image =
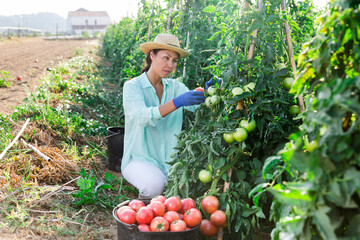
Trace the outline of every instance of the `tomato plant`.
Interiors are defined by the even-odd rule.
[[[360,117],[360,88],[359,47],[360,35],[354,33],[359,30],[360,16],[359,1],[334,1],[327,13],[317,20],[318,29],[314,38],[304,45],[298,59],[300,68],[298,77],[292,87],[291,92],[304,95],[307,102],[305,111],[301,114],[302,124],[297,132],[290,136],[290,141],[277,154],[267,158],[261,173],[267,182],[254,188],[252,194],[258,194],[266,189],[275,197],[271,207],[271,218],[278,223],[272,231],[272,235],[276,240],[283,236],[291,236],[295,239],[356,239],[359,235],[360,215],[359,185],[360,173],[359,131]]]

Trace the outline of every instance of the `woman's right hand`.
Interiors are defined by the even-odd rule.
[[[178,109],[179,107],[186,106],[197,105],[203,103],[205,100],[204,92],[191,90],[191,91],[186,92],[174,98],[173,101],[174,106]]]

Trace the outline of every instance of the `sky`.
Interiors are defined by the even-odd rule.
[[[127,16],[135,16],[137,12],[138,4],[141,0],[60,0],[56,1],[46,0],[10,0],[8,1],[4,1],[0,9],[0,15],[11,16],[9,15],[31,14],[35,14],[41,12],[49,12],[56,13],[62,17],[66,19],[69,11],[75,11],[80,8],[84,8],[91,11],[106,11],[109,15],[113,22],[118,22],[122,17]],[[322,7],[330,0],[314,0],[315,6]]]

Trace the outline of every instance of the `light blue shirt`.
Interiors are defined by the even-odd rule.
[[[146,72],[139,76],[129,81],[125,82],[123,90],[123,104],[125,115],[125,125],[124,148],[121,170],[123,171],[131,159],[152,164],[159,168],[167,178],[169,167],[170,155],[174,152],[174,148],[177,144],[177,140],[174,134],[179,134],[182,128],[183,114],[183,108],[194,112],[198,106],[181,107],[173,112],[164,117],[162,117],[159,111],[159,106],[190,90],[182,83],[175,79],[163,78],[162,81],[164,89],[160,104],[154,88],[147,77]]]

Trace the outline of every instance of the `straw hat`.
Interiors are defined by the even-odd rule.
[[[171,34],[167,34],[163,33],[164,34],[158,34],[155,38],[153,42],[149,42],[143,43],[140,46],[140,50],[146,54],[151,50],[156,49],[162,49],[171,50],[176,52],[179,53],[180,57],[185,57],[189,55],[189,52],[186,51],[180,48],[180,44],[178,38]]]

